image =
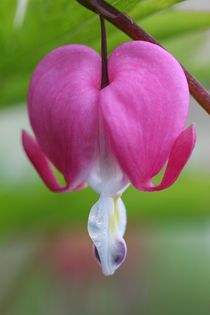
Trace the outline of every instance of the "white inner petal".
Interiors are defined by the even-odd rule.
[[[122,171],[114,155],[112,154],[110,145],[109,140],[106,135],[104,129],[102,115],[99,118],[99,123],[98,146],[98,156],[95,162],[92,170],[87,181],[89,186],[91,186],[97,193],[112,197],[123,192],[125,188],[129,185],[129,181],[126,175]]]
[[[100,156],[96,162],[92,170],[88,179],[88,183],[97,193],[102,194],[108,196],[114,196],[118,193],[122,193],[127,187],[129,184],[129,182],[126,175],[122,172],[118,164],[113,156],[110,153],[105,156]]]
[[[96,248],[99,258],[102,269],[103,275],[112,275],[115,271],[122,263],[126,256],[127,251],[126,244],[123,238],[125,232],[126,226],[126,210],[124,204],[119,196],[109,197],[102,195],[96,203],[91,209],[88,221],[88,232]]]

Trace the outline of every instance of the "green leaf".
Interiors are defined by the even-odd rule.
[[[139,23],[146,31],[150,33],[155,37],[160,40],[165,40],[165,39],[181,35],[192,32],[204,30],[210,28],[210,12],[182,11],[174,10],[160,13],[148,18]],[[137,14],[138,22],[140,20]]]
[[[0,105],[14,104],[25,100],[26,96],[28,83],[33,69],[43,56],[56,47],[69,43],[80,43],[89,45],[99,50],[100,45],[100,41],[98,17],[94,14],[74,1],[64,0],[30,0],[28,3],[22,25],[15,23],[16,9],[17,0],[8,0],[6,1],[0,1],[0,84]],[[110,3],[115,4],[120,9],[129,14],[134,15],[138,13],[138,18],[143,18],[151,14],[159,11],[181,1],[169,0],[159,1],[155,0],[139,1],[135,0],[127,1],[126,0],[116,1],[112,0]],[[109,27],[110,32],[117,35],[115,41],[112,41],[110,48],[114,47],[126,37],[120,31],[113,27]],[[128,12],[133,8],[133,12]]]
[[[207,87],[210,87],[210,59],[208,54],[205,53],[208,51],[207,43],[209,42],[209,38],[207,34],[198,32],[197,34],[192,33],[187,35],[178,37],[173,39],[168,39],[164,41],[164,45],[171,53],[175,55],[180,62],[188,69],[189,69],[191,73]]]
[[[107,1],[117,7],[120,10],[124,12],[129,12],[132,16],[136,11],[141,12],[141,18],[143,18],[154,13],[169,7],[175,4],[185,1],[186,0],[117,0],[113,1]]]
[[[146,0],[144,1],[140,1],[138,5],[136,5],[130,13],[130,14],[134,19],[139,18],[143,19],[144,18],[150,15],[165,9],[170,7],[175,4],[185,1],[186,0],[158,0],[160,1],[154,0]]]

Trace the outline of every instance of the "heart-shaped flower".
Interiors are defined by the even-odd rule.
[[[88,184],[101,195],[100,199],[93,207],[89,216],[88,231],[94,243],[96,256],[100,262],[104,274],[108,275],[113,273],[123,261],[126,255],[126,245],[123,237],[126,226],[126,213],[124,205],[120,197],[123,191],[130,184],[143,191],[155,191],[164,189],[172,185],[176,180],[191,154],[195,143],[195,128],[191,126],[184,130],[189,104],[189,91],[185,75],[180,65],[168,52],[157,46],[146,42],[136,41],[123,44],[114,50],[108,61],[109,85],[101,90],[101,58],[93,49],[80,45],[67,45],[54,50],[41,61],[33,75],[30,87],[28,100],[30,120],[36,139],[23,132],[23,145],[26,153],[39,174],[51,191],[60,192],[82,189]],[[50,164],[54,165],[63,175],[66,182],[64,186],[60,184],[53,173]],[[166,169],[160,185],[153,185],[152,178],[157,175],[167,162]]]

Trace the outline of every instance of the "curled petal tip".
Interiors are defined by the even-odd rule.
[[[81,183],[86,182],[96,157],[97,147],[97,135],[98,113],[97,108],[98,96],[100,85],[100,66],[101,62],[97,53],[92,49],[83,45],[65,45],[50,52],[37,66],[33,74],[29,89],[28,104],[28,109],[32,128],[38,143],[37,151],[42,151],[46,155],[45,160],[49,160],[64,176],[67,184],[64,188],[59,186],[49,173],[49,163],[45,161],[45,169],[48,169],[47,173],[51,180],[44,180],[49,183],[49,188],[54,191],[78,190],[82,188]]]
[[[137,185],[136,187],[141,190],[150,192],[162,190],[167,188],[171,186],[177,179],[185,165],[190,157],[195,145],[196,141],[196,132],[195,125],[193,124],[187,128],[183,131],[181,133],[176,140],[174,144],[170,153],[169,157],[164,176],[160,184],[156,186],[152,184],[152,181],[148,181],[148,185]]]
[[[167,160],[175,140],[180,134],[184,127],[187,116],[189,104],[189,90],[184,72],[175,59],[168,53],[159,47],[148,43],[136,41],[138,42],[126,43],[116,48],[109,58],[109,77],[111,83],[109,87],[101,91],[100,96],[100,105],[103,116],[106,133],[110,139],[110,143],[111,149],[121,168],[133,185],[142,190],[142,186],[146,186],[145,190],[152,189],[148,182],[153,177],[158,174]]]
[[[58,181],[55,176],[51,168],[50,163],[47,158],[42,151],[37,141],[24,130],[22,132],[22,142],[24,150],[29,159],[46,185],[51,191],[56,192],[63,192],[69,190],[69,184],[65,185],[67,186],[62,186]]]

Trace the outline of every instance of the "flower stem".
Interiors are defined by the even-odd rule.
[[[101,47],[102,65],[102,69],[101,86],[101,90],[109,84],[108,72],[107,61],[107,43],[106,32],[105,23],[103,15],[100,14],[100,18],[101,34]]]
[[[109,4],[105,1],[101,0],[76,0],[84,6],[96,13],[103,16],[106,19],[122,31],[135,40],[140,40],[147,41],[160,46],[164,48],[158,41],[149,34],[143,30],[140,26],[133,22],[131,18],[127,16]],[[184,71],[188,82],[191,95],[192,95],[208,114],[210,114],[210,95],[207,90],[203,87],[201,83],[194,78],[191,73],[186,70],[182,64],[182,67]]]

